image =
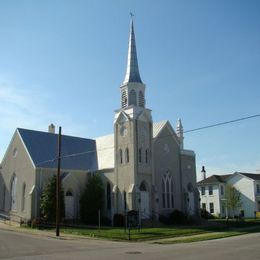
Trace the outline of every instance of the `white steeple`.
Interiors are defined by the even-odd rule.
[[[131,82],[139,83],[143,83],[142,82],[139,71],[137,55],[135,39],[134,27],[133,20],[133,18],[131,14],[130,28],[129,43],[128,47],[128,51],[127,68],[125,78],[123,84],[124,85]]]
[[[141,109],[145,107],[145,86],[142,81],[140,75],[139,71],[137,55],[135,38],[133,18],[131,13],[130,28],[129,41],[128,45],[128,49],[127,66],[125,78],[121,87],[120,86],[121,92],[121,107],[124,109],[130,107],[137,107]]]
[[[182,123],[180,118],[177,120],[176,133],[180,141],[180,144],[182,150],[183,148],[183,140],[184,142],[183,128]]]

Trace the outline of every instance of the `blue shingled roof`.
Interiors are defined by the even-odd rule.
[[[91,170],[92,171],[97,169],[97,163],[96,144],[95,140],[76,137],[62,135],[61,144],[61,168],[64,169],[87,170]],[[36,167],[47,168],[57,168],[57,161],[47,161],[53,159],[57,157],[58,135],[51,133],[32,130],[17,128],[18,131]],[[69,156],[73,154],[79,154],[81,155]]]

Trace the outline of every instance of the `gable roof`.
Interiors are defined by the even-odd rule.
[[[153,138],[157,137],[157,136],[163,128],[167,123],[167,120],[164,120],[159,122],[153,123]]]
[[[260,180],[260,174],[247,173],[239,172],[235,172],[235,174],[240,174],[245,176],[254,180]]]
[[[213,175],[209,177],[204,180],[200,181],[197,183],[198,185],[205,184],[210,184],[221,183],[225,183],[230,176],[232,176],[232,174],[229,174],[225,175]]]
[[[61,165],[61,169],[88,170],[97,170],[97,165],[96,144],[95,140],[76,137],[64,135],[62,135],[61,142],[61,158],[62,156]],[[33,162],[36,167],[45,168],[57,168],[57,160],[53,161],[57,156],[58,138],[58,134],[18,128],[17,130],[20,135]]]

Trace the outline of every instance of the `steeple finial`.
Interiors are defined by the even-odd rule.
[[[130,12],[131,19],[130,22],[130,33],[129,40],[128,53],[127,66],[126,75],[123,84],[126,84],[130,82],[141,83],[143,83],[142,82],[139,71],[138,64],[136,48],[135,37],[133,19],[133,13]]]

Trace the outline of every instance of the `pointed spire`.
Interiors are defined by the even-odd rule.
[[[138,64],[136,48],[135,37],[133,19],[133,14],[129,14],[131,15],[130,28],[129,44],[128,49],[128,53],[127,66],[126,75],[123,84],[126,84],[132,82],[138,83],[142,83],[142,82],[139,71]]]
[[[183,132],[183,128],[182,123],[180,117],[177,121],[176,132],[177,136],[178,136],[180,141],[181,149],[183,149],[183,143],[184,139]]]

